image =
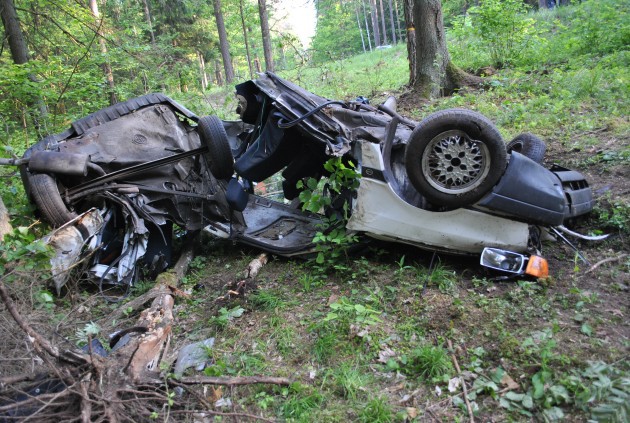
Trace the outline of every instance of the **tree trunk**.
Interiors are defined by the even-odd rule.
[[[547,8],[547,0],[538,0],[539,9],[540,8]]]
[[[141,0],[143,1],[144,13],[150,35],[151,44],[154,45],[156,44],[155,36],[152,25],[152,20],[149,6],[147,0]]]
[[[416,47],[415,28],[413,12],[413,0],[404,0],[404,14],[407,31],[407,49],[410,74],[409,81],[409,86],[412,87],[416,84]]]
[[[246,49],[246,57],[248,64],[250,78],[253,78],[254,76],[251,57],[250,53],[248,37],[247,32],[247,28],[245,22],[243,10],[243,0],[239,0],[239,8],[242,26],[245,47]]]
[[[5,235],[13,231],[12,227],[10,223],[10,217],[8,211],[5,206],[1,197],[0,200],[0,241],[2,241]]]
[[[221,68],[218,60],[215,60],[215,76],[216,82],[218,86],[222,86],[223,84],[223,78],[221,72]]]
[[[392,0],[388,0],[389,11],[392,39],[393,44],[397,44],[397,39],[395,23],[394,18],[394,13],[392,5]]]
[[[219,36],[220,49],[222,55],[225,74],[225,81],[227,84],[231,84],[234,78],[234,74],[231,56],[229,50],[229,44],[222,13],[220,0],[214,0],[214,11],[217,28]]]
[[[401,41],[405,39],[406,39],[406,35],[401,31],[400,24],[400,18],[397,0],[394,0],[395,15],[396,17],[395,21],[397,28],[397,33],[398,35],[401,39]]]
[[[366,53],[366,48],[364,36],[363,31],[360,20],[359,15],[358,8],[355,2],[355,12],[357,20],[358,30],[359,28],[362,44],[363,52]]]
[[[205,62],[202,52],[198,52],[198,56],[200,72],[200,79],[201,83],[202,91],[205,91],[208,87],[208,79],[206,71]]]
[[[0,14],[4,27],[4,35],[8,42],[12,58],[15,64],[20,65],[29,62],[29,50],[23,34],[13,0],[0,0]],[[47,114],[47,107],[39,93],[36,93],[27,103],[31,106],[35,107],[38,111],[29,110],[28,113],[32,118],[35,127],[39,135],[42,135],[41,131],[42,127],[40,119],[45,118]],[[37,76],[33,74],[29,74],[28,79],[34,83],[40,82]],[[25,119],[23,125],[25,132],[27,129],[27,124]]]
[[[383,43],[384,45],[388,44],[387,37],[387,33],[385,17],[383,4],[383,0],[379,0],[380,14],[382,29],[382,37]]]
[[[266,69],[268,71],[274,71],[274,67],[273,58],[270,35],[268,21],[268,15],[266,5],[266,0],[258,0],[260,20],[261,22],[261,27],[263,47]]]
[[[368,42],[369,50],[372,51],[372,45],[367,16],[364,0],[360,0],[362,5],[363,15],[365,23],[366,29],[366,34]]]
[[[415,92],[423,98],[427,98],[451,94],[454,90],[463,86],[481,82],[481,78],[466,73],[452,64],[446,45],[446,40],[442,15],[441,4],[439,0],[406,0],[406,5],[413,2],[413,20],[411,28],[415,25],[415,62],[410,75],[410,84]]]
[[[377,9],[376,5],[375,0],[370,0],[371,17],[375,46],[377,47],[381,45],[380,31],[378,25]]]
[[[95,0],[89,0],[89,8],[97,24],[97,36],[99,39],[100,48],[104,58],[103,64],[101,65],[109,87],[109,99],[110,105],[116,104],[117,100],[115,92],[115,86],[113,74],[111,66],[107,58],[107,48],[105,39],[102,34],[101,29],[103,21],[100,17],[97,1]]]
[[[5,31],[5,37],[7,38],[12,58],[15,64],[24,64],[28,62],[29,58],[28,48],[22,32],[13,0],[0,0],[0,11]]]

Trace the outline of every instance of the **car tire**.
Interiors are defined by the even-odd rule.
[[[33,200],[43,219],[50,223],[53,227],[59,227],[78,216],[77,214],[69,210],[62,198],[55,178],[47,174],[40,173],[36,174],[31,174],[29,178],[30,186],[30,192]]]
[[[474,203],[491,190],[501,177],[507,164],[506,146],[496,126],[484,116],[476,112],[462,109],[449,109],[434,113],[419,123],[412,132],[405,153],[405,168],[413,186],[432,204],[452,208],[462,207]]]
[[[217,179],[228,179],[233,175],[234,169],[233,165],[234,161],[231,149],[225,129],[221,120],[215,116],[204,116],[199,119],[198,126],[198,131],[202,144],[207,147],[208,151],[204,156],[211,172]]]
[[[507,153],[510,154],[515,151],[531,159],[540,165],[544,158],[546,151],[546,144],[538,137],[530,133],[521,133],[506,145]]]

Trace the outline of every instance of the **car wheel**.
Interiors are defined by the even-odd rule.
[[[509,142],[506,148],[509,155],[514,151],[515,151],[531,159],[537,163],[542,163],[546,150],[546,143],[536,136],[530,133],[522,133]]]
[[[39,173],[37,174],[31,174],[29,178],[31,196],[43,218],[53,226],[58,227],[75,218],[77,214],[69,210],[62,198],[55,178],[47,174]]]
[[[506,147],[499,132],[493,123],[481,114],[469,110],[457,109],[449,109],[432,114],[417,125],[409,139],[405,154],[405,165],[407,173],[414,187],[433,204],[450,207],[460,207],[474,203],[487,193],[498,181],[503,173],[507,164]]]
[[[199,119],[198,126],[198,131],[202,144],[207,147],[208,151],[204,156],[211,172],[217,179],[229,179],[232,175],[234,171],[233,166],[234,161],[231,149],[225,129],[221,120],[215,116],[204,116]]]

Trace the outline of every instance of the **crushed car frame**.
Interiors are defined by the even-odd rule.
[[[28,195],[43,218],[56,227],[66,225],[88,210],[97,210],[103,221],[90,244],[95,247],[90,273],[102,283],[133,284],[142,267],[152,275],[170,265],[173,223],[188,231],[202,230],[286,257],[313,253],[313,237],[322,221],[322,216],[299,209],[299,181],[328,177],[324,163],[333,156],[351,163],[361,175],[357,190],[345,190],[331,200],[327,216],[344,208],[350,212],[345,229],[376,238],[409,244],[433,251],[480,255],[482,265],[505,272],[545,277],[548,268],[541,256],[541,239],[548,234],[566,240],[565,221],[589,212],[594,207],[591,191],[582,174],[556,165],[547,170],[542,164],[546,144],[532,134],[522,134],[506,145],[494,124],[477,112],[461,109],[441,110],[417,123],[398,114],[393,96],[376,108],[361,98],[347,102],[326,100],[269,72],[236,87],[240,121],[223,121],[214,116],[200,117],[162,94],[146,95],[100,110],[73,123],[67,131],[45,138],[26,151],[21,161],[21,173]],[[284,200],[276,201],[253,194],[253,185],[277,174],[281,175]]]

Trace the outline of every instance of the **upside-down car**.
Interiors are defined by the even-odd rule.
[[[581,174],[556,165],[548,169],[542,165],[546,144],[532,134],[522,134],[506,145],[494,124],[478,112],[461,109],[438,110],[418,123],[398,114],[393,97],[375,108],[360,97],[357,101],[329,101],[268,72],[255,79],[236,86],[239,121],[223,121],[215,116],[200,117],[162,94],[150,94],[100,110],[73,123],[67,131],[41,140],[24,154],[21,174],[29,196],[43,218],[54,226],[69,225],[81,226],[80,215],[90,210],[98,216],[98,225],[89,233],[79,228],[95,249],[90,270],[101,282],[132,284],[142,267],[157,272],[171,263],[172,224],[189,231],[202,230],[287,257],[313,253],[313,236],[320,228],[323,215],[304,211],[299,207],[300,181],[329,177],[324,165],[331,157],[340,157],[360,174],[358,188],[335,193],[326,214],[347,210],[346,230],[370,237],[414,245],[428,250],[481,256],[481,264],[508,273],[544,276],[547,271],[539,243],[546,234],[566,240],[565,221],[589,212],[593,206],[592,192]],[[282,200],[276,200],[253,194],[252,186],[275,175],[282,180]]]

